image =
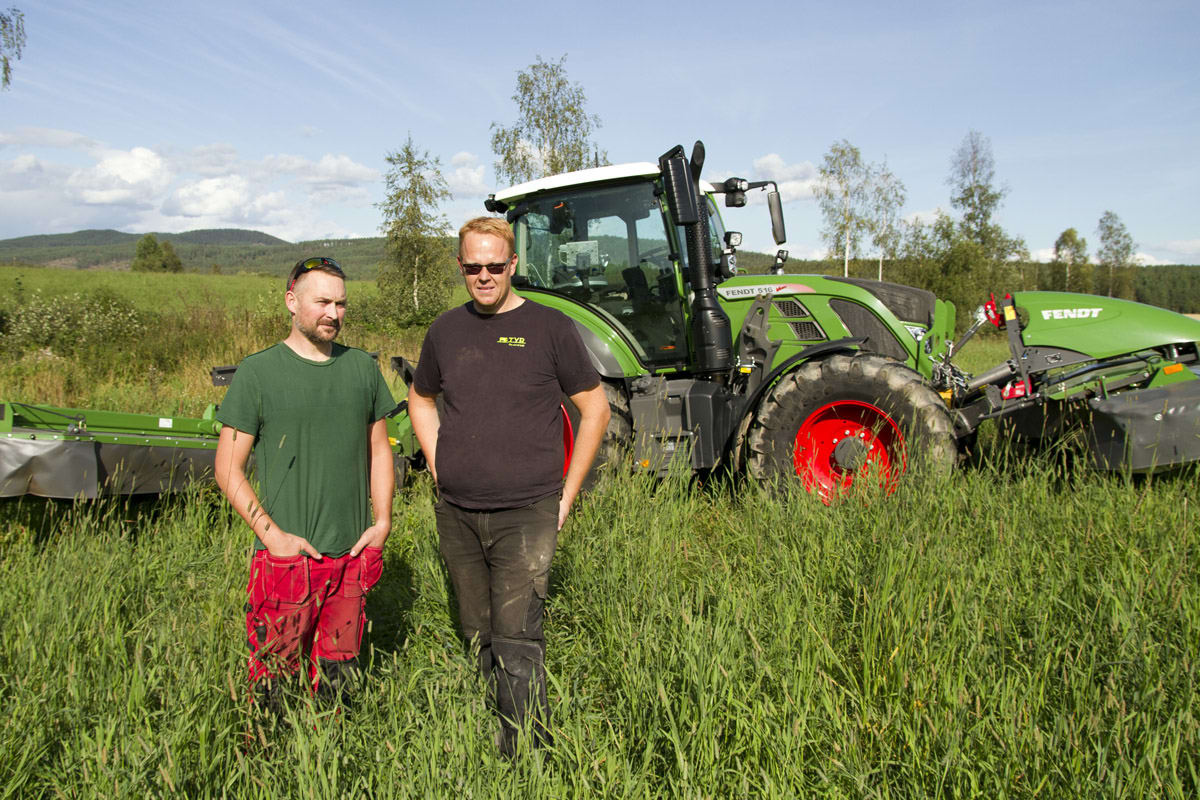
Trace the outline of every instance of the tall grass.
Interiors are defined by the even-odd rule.
[[[163,796],[582,797],[914,797],[1193,797],[1197,791],[1200,609],[1195,472],[1137,484],[1104,475],[1075,478],[1037,461],[991,465],[916,485],[881,503],[857,496],[828,509],[807,496],[775,497],[738,483],[695,490],[681,478],[658,483],[617,475],[583,501],[560,538],[546,625],[555,746],[508,764],[493,755],[493,720],[455,628],[423,476],[397,502],[397,529],[387,547],[385,579],[370,600],[365,701],[342,714],[297,702],[290,727],[270,734],[251,728],[242,696],[245,652],[241,613],[249,535],[211,493],[157,506],[4,504],[0,558],[0,782],[9,796]]]
[[[0,500],[0,797],[745,797],[1195,797],[1199,786],[1200,527],[1195,501],[1196,469],[1144,480],[1070,470],[1057,452],[1020,457],[993,441],[971,467],[947,477],[910,480],[890,499],[855,494],[828,508],[804,494],[781,496],[735,480],[694,487],[685,475],[652,482],[631,474],[612,475],[580,503],[562,535],[552,574],[547,627],[554,749],[506,763],[494,754],[492,717],[456,628],[423,474],[398,498],[383,580],[369,598],[362,701],[341,711],[295,699],[283,729],[255,725],[245,700],[244,588],[251,536],[214,491],[200,491],[158,503]],[[248,303],[235,310],[217,304],[140,310],[153,324],[148,335],[56,354],[53,342],[0,363],[2,398],[150,412],[195,413],[220,393],[205,384],[208,365],[235,362],[284,335],[282,312]],[[353,323],[345,336],[365,348],[413,356],[420,342]],[[985,369],[1004,358],[1003,342],[981,339],[964,356],[967,369]]]
[[[208,404],[219,402],[225,389],[211,386],[209,370],[212,366],[238,364],[244,357],[283,339],[289,328],[279,281],[239,276],[120,274],[121,281],[111,280],[111,274],[76,276],[76,291],[61,293],[56,269],[27,271],[12,279],[12,302],[0,320],[0,400],[178,416],[199,416]],[[391,327],[374,286],[352,281],[348,293],[352,304],[340,342],[377,353],[387,375],[387,361],[396,354],[415,360],[424,331]]]

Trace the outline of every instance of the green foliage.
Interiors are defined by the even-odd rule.
[[[895,258],[901,244],[903,231],[899,215],[906,198],[906,186],[888,167],[886,162],[870,168],[869,186],[868,221],[872,243],[876,249],[878,258],[878,278],[883,279],[883,263],[885,258]]]
[[[161,247],[154,234],[147,233],[138,242],[133,260],[130,265],[131,270],[135,272],[156,272],[163,271],[163,255]]]
[[[133,272],[169,272],[176,273],[182,271],[182,263],[170,241],[159,242],[153,234],[145,234],[139,241],[130,267]]]
[[[8,355],[19,355],[30,350],[40,350],[50,356],[70,356],[135,340],[152,328],[152,317],[148,312],[140,311],[127,300],[112,292],[102,289],[91,292],[59,296],[47,296],[36,290],[29,299],[15,308],[6,324],[3,348]]]
[[[1135,281],[1135,263],[1134,254],[1136,246],[1131,236],[1118,215],[1111,211],[1105,211],[1099,221],[1097,230],[1100,240],[1097,256],[1100,265],[1097,292],[1108,296],[1132,298]]]
[[[0,12],[0,89],[6,89],[10,87],[12,70],[11,65],[11,59],[20,60],[26,40],[23,12],[15,7],[10,7],[6,12]]]
[[[1135,296],[1138,301],[1158,306],[1181,313],[1200,313],[1200,267],[1192,266],[1155,266],[1132,268],[1134,275]]]
[[[863,161],[859,149],[845,139],[834,143],[825,155],[819,170],[820,179],[814,190],[824,218],[822,237],[828,245],[831,259],[840,253],[843,261],[843,275],[848,274],[848,265],[852,254],[857,254],[862,236],[869,231],[870,169]]]
[[[989,139],[978,131],[970,130],[953,156],[951,162],[951,172],[946,183],[952,187],[951,205],[961,211],[960,234],[968,240],[980,245],[983,258],[994,262],[1005,261],[1026,251],[1024,243],[1019,237],[1010,237],[993,219],[1001,204],[1007,189],[995,187],[995,163]]]
[[[565,71],[565,54],[556,62],[546,62],[540,57],[525,71],[518,72],[516,90],[512,98],[518,109],[518,120],[507,128],[493,122],[490,128],[492,133],[491,146],[498,159],[494,166],[497,180],[514,184],[543,177],[608,163],[607,156],[592,139],[593,130],[602,126],[599,116],[586,113],[586,94],[580,83],[571,83]]]
[[[166,272],[177,273],[182,271],[182,263],[173,246],[170,241],[163,241],[161,244],[161,269]]]
[[[439,204],[452,196],[441,173],[440,159],[418,149],[410,134],[401,149],[387,155],[388,170],[385,176],[387,197],[380,205],[384,219],[381,228],[387,237],[386,257],[379,266],[377,282],[383,302],[401,326],[427,324],[448,307],[455,278],[452,247],[448,245],[449,223],[439,211]]]
[[[1047,280],[1041,284],[1041,288],[1062,291],[1090,293],[1092,289],[1093,271],[1087,255],[1087,241],[1073,228],[1068,228],[1061,233],[1055,243],[1054,250],[1055,255],[1051,267],[1047,272]]]

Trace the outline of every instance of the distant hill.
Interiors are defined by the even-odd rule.
[[[258,231],[239,229],[206,229],[173,234],[154,233],[158,239],[172,242],[187,272],[252,273],[283,276],[298,259],[313,255],[327,255],[339,261],[352,278],[373,279],[385,254],[386,239],[382,237],[317,240],[291,243]],[[0,263],[42,265],[67,269],[127,269],[133,258],[137,242],[143,234],[126,233],[110,229],[79,231],[67,234],[39,235],[0,240]],[[746,272],[766,272],[773,263],[773,255],[739,250],[738,257],[739,268]],[[822,271],[823,263],[790,261],[791,271]]]
[[[134,244],[143,234],[126,233],[110,229],[90,229],[67,234],[37,235],[0,240],[0,252],[10,248],[75,247]],[[154,232],[157,239],[198,244],[248,244],[287,245],[291,243],[259,231],[239,229],[204,229],[175,234]]]
[[[258,231],[239,229],[206,229],[177,233],[153,233],[159,240],[171,241],[188,272],[255,273],[283,276],[298,259],[315,254],[328,255],[337,259],[355,278],[373,278],[384,255],[385,241],[383,237],[320,240],[292,243]],[[0,240],[0,263],[21,263],[71,269],[127,269],[134,255],[137,242],[143,235],[112,230],[85,230],[66,234],[29,236]]]

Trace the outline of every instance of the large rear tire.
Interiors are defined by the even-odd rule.
[[[585,490],[591,488],[602,473],[628,467],[633,438],[632,423],[628,399],[620,386],[606,381],[601,381],[609,406],[610,416],[603,439],[583,484]],[[580,416],[578,411],[569,399],[564,398],[563,405],[567,418],[564,422],[564,474],[571,455],[572,439],[567,436],[568,429],[572,435],[577,432]]]
[[[750,475],[759,480],[783,485],[793,480],[828,504],[858,481],[867,480],[892,494],[904,473],[919,467],[948,472],[959,459],[951,419],[941,398],[915,371],[900,363],[875,354],[836,355],[808,362],[779,380],[762,399],[748,430],[746,460]]]

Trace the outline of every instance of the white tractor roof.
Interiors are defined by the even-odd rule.
[[[660,172],[659,165],[651,162],[635,162],[624,164],[605,166],[570,172],[537,179],[497,191],[494,196],[496,200],[510,203],[536,193],[550,190],[635,177],[645,177],[658,176]],[[700,181],[701,190],[707,193],[712,191],[712,186],[706,181]]]

